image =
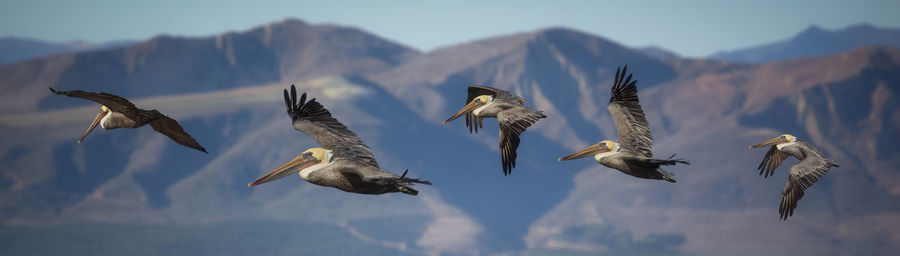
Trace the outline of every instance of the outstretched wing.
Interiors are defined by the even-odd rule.
[[[532,110],[525,107],[514,107],[498,113],[497,117],[500,130],[499,135],[499,143],[502,167],[504,175],[509,175],[515,166],[515,162],[517,155],[516,151],[520,141],[519,136],[529,127],[535,123],[541,118],[547,117],[540,112]]]
[[[800,149],[805,154],[805,158],[800,162],[791,167],[788,180],[782,194],[782,199],[779,209],[779,213],[782,220],[785,220],[792,215],[797,206],[798,202],[804,195],[804,191],[814,184],[820,178],[827,173],[831,166],[836,166],[833,161],[826,159],[820,151],[807,143],[799,142]]]
[[[772,145],[765,155],[764,158],[758,167],[759,172],[760,170],[760,175],[764,175],[764,178],[773,175],[775,169],[789,156],[788,154],[778,150],[776,145]]]
[[[625,67],[617,71],[608,106],[608,110],[613,118],[618,135],[620,146],[624,149],[638,153],[652,159],[651,142],[652,138],[646,118],[638,99],[638,92],[636,86],[636,81],[631,80],[633,74],[629,74],[626,79],[627,65]]]
[[[468,87],[468,93],[467,98],[465,103],[467,104],[477,97],[483,95],[490,95],[494,97],[494,99],[500,99],[509,101],[523,106],[526,102],[525,98],[513,94],[507,91],[485,86],[476,85],[472,85]]]
[[[291,85],[290,95],[285,88],[284,93],[285,103],[287,107],[287,112],[292,119],[293,127],[297,130],[306,134],[318,142],[323,148],[331,150],[336,158],[341,158],[353,161],[357,161],[377,167],[378,165],[373,155],[370,150],[355,133],[331,116],[330,112],[314,99],[306,101],[306,93],[303,93],[298,101],[295,85]]]
[[[167,136],[174,141],[182,145],[207,153],[206,149],[187,133],[184,130],[177,121],[162,114],[155,110],[145,111],[151,115],[151,120],[150,124],[154,130]]]
[[[86,99],[93,101],[105,106],[114,112],[123,113],[127,118],[135,119],[138,113],[137,108],[128,100],[119,96],[107,93],[99,92],[87,92],[78,90],[62,91],[56,91],[51,87],[50,89],[54,94]]]

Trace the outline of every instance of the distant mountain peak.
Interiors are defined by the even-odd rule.
[[[291,17],[293,18],[286,18],[282,20],[265,24],[261,27],[267,27],[271,28],[276,27],[280,28],[301,27],[306,27],[311,26],[310,24],[300,19]]]
[[[829,30],[816,25],[812,25],[786,40],[737,50],[714,53],[711,58],[727,61],[757,63],[787,59],[829,55],[871,45],[882,45],[900,47],[900,29],[892,28],[881,28],[865,22],[838,30]]]
[[[815,24],[813,24],[806,28],[796,35],[795,34],[795,38],[807,36],[812,35],[827,34],[832,32],[830,31],[829,31]]]
[[[576,34],[581,35],[588,36],[588,34],[579,30],[571,28],[559,26],[551,26],[553,27],[548,27],[540,29],[534,32],[535,34],[542,35],[565,34]]]
[[[534,32],[535,37],[556,38],[563,37],[579,39],[601,40],[609,42],[614,42],[607,38],[600,35],[591,34],[580,30],[566,27],[554,26],[556,27],[551,27],[540,29]]]
[[[652,46],[639,47],[635,49],[649,56],[660,59],[674,58],[678,58],[681,56],[676,53],[672,51],[655,45],[650,45]]]

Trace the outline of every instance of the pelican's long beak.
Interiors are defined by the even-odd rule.
[[[578,159],[595,155],[599,153],[602,153],[604,149],[600,148],[598,144],[595,144],[584,149],[567,156],[558,159],[558,161],[563,161],[575,159]]]
[[[444,123],[445,124],[455,119],[464,114],[468,113],[485,104],[477,100],[473,100],[470,102],[460,110],[452,116],[442,123]]]
[[[781,136],[779,136],[759,144],[755,145],[749,147],[749,149],[753,149],[768,146],[778,144],[784,142],[784,140],[782,140]]]
[[[290,175],[299,172],[304,169],[319,163],[320,161],[316,159],[310,159],[304,158],[302,154],[301,154],[285,164],[271,172],[253,182],[248,184],[248,188],[249,187],[273,181]]]
[[[80,143],[84,140],[87,135],[91,133],[94,128],[100,123],[104,116],[105,116],[109,113],[108,112],[101,110],[95,117],[92,122],[88,129],[87,129],[81,137],[77,142]]]

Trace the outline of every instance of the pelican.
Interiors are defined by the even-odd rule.
[[[146,110],[137,108],[128,100],[116,95],[100,92],[87,92],[78,90],[62,91],[56,91],[51,86],[50,91],[58,95],[87,99],[101,104],[100,110],[88,128],[77,142],[80,143],[93,131],[98,124],[103,128],[108,130],[120,128],[137,128],[149,124],[154,130],[167,136],[174,141],[182,145],[207,153],[207,151],[180,126],[177,121],[162,114],[156,110]]]
[[[330,112],[314,99],[306,101],[306,93],[302,94],[298,102],[295,86],[292,84],[290,94],[284,89],[284,98],[288,114],[291,118],[294,129],[303,132],[318,142],[323,147],[308,149],[285,164],[248,185],[250,187],[279,179],[298,172],[301,178],[316,185],[336,188],[348,192],[364,194],[381,194],[395,192],[400,192],[411,195],[417,195],[418,191],[414,189],[412,183],[432,184],[428,181],[406,177],[407,171],[399,176],[381,170],[368,146],[364,144],[358,136],[341,123],[331,116]]]
[[[497,118],[499,127],[499,146],[501,154],[501,163],[504,175],[509,175],[516,164],[515,162],[517,155],[516,150],[520,142],[519,136],[529,127],[535,123],[541,118],[547,118],[541,111],[536,111],[524,106],[526,99],[503,90],[484,86],[473,85],[468,87],[468,94],[465,107],[443,122],[445,124],[465,114],[466,124],[470,132],[477,133],[479,128],[483,128],[483,119],[487,117]]]
[[[682,159],[654,159],[651,151],[652,139],[645,115],[639,103],[636,81],[632,81],[632,73],[626,79],[627,66],[617,70],[612,90],[608,110],[613,118],[620,143],[609,140],[604,140],[572,154],[558,159],[562,161],[576,159],[592,156],[599,163],[605,166],[639,178],[664,180],[675,183],[674,174],[661,169],[660,166],[678,164],[676,163],[691,164],[687,161]]]
[[[801,161],[790,168],[788,180],[782,193],[782,197],[779,209],[780,219],[785,220],[790,216],[792,216],[798,202],[804,194],[804,191],[808,188],[827,172],[832,167],[839,167],[835,161],[825,157],[821,151],[810,144],[802,141],[798,141],[796,137],[789,134],[784,134],[759,144],[748,147],[752,149],[768,146],[771,146],[758,167],[759,175],[763,175],[765,179],[773,174],[775,169],[789,156],[793,156]]]

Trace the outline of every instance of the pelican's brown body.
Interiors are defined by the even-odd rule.
[[[541,119],[546,117],[542,111],[534,110],[523,105],[527,102],[524,98],[504,90],[483,86],[473,85],[468,87],[468,94],[465,106],[445,121],[445,124],[461,116],[465,116],[466,125],[470,132],[477,132],[483,125],[483,118],[497,118],[499,128],[499,145],[501,156],[501,165],[504,175],[510,175],[516,165],[517,151],[520,141],[520,135],[529,127]]]
[[[792,155],[800,161],[792,166],[789,171],[788,180],[782,192],[782,197],[779,209],[780,218],[784,220],[793,215],[795,209],[797,208],[799,200],[804,196],[805,190],[809,188],[823,176],[833,167],[839,167],[837,162],[824,156],[821,150],[818,149],[806,142],[800,141],[795,137],[789,134],[784,134],[762,143],[748,147],[751,149],[770,146],[762,161],[758,166],[759,174],[766,178],[773,175],[776,168],[786,159]]]
[[[417,195],[418,191],[413,187],[413,183],[426,184],[430,185],[430,181],[406,177],[406,172],[399,176],[382,170],[379,166],[372,153],[359,137],[336,119],[331,116],[330,112],[314,99],[306,100],[307,93],[303,93],[298,99],[295,86],[291,85],[290,92],[284,89],[284,98],[288,114],[291,118],[293,128],[306,134],[318,142],[323,147],[308,149],[280,167],[247,185],[251,187],[283,178],[295,173],[299,174],[301,178],[313,184],[326,187],[333,187],[347,192],[365,194],[381,194],[399,192],[410,195]]]
[[[629,162],[625,160],[629,158],[623,155],[622,154],[621,157],[612,156],[596,159],[596,161],[602,165],[622,172],[629,175],[640,178],[649,179],[664,180],[675,183],[674,174],[663,170],[659,167],[662,165],[673,165],[676,163],[687,163],[676,160],[644,159],[640,162],[639,158],[632,157]]]
[[[137,128],[149,124],[153,127],[154,130],[166,135],[174,141],[185,146],[207,153],[206,149],[203,147],[187,133],[183,129],[175,120],[168,117],[156,110],[146,110],[137,108],[129,101],[123,98],[109,93],[87,92],[78,90],[64,91],[57,91],[50,87],[50,89],[54,94],[80,98],[91,100],[101,104],[101,108],[89,127],[77,142],[81,143],[98,125],[103,128],[108,130],[122,128]]]
[[[674,174],[660,168],[661,166],[690,163],[684,159],[653,159],[651,136],[649,126],[639,102],[636,81],[632,80],[631,73],[626,78],[627,66],[617,70],[611,93],[610,100],[608,104],[608,110],[613,118],[619,139],[619,143],[609,140],[603,140],[582,150],[561,158],[558,160],[563,161],[593,156],[597,162],[607,167],[618,170],[624,173],[638,178],[664,180],[675,183]]]

